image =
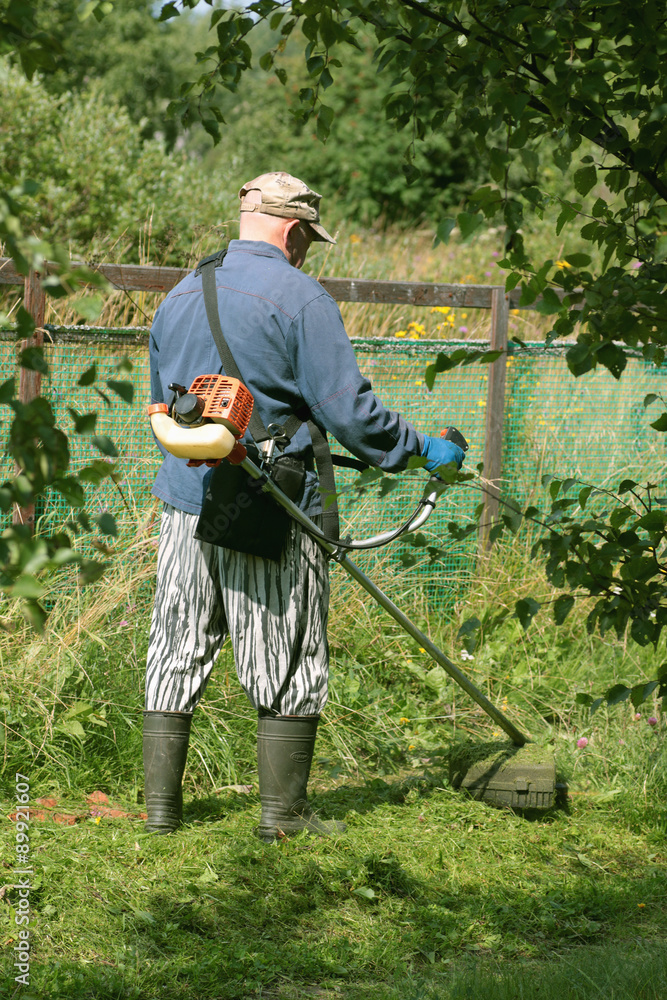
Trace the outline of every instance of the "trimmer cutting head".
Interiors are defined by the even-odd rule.
[[[503,807],[522,810],[530,809],[543,810],[553,807],[556,803],[556,776],[555,761],[550,751],[531,742],[519,748],[506,742],[475,743],[464,741],[453,749],[449,758],[450,779],[454,787],[466,790],[473,798]]]

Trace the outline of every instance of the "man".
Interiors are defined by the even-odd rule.
[[[167,832],[180,825],[182,808],[181,785],[192,718],[224,639],[230,635],[239,679],[258,716],[258,763],[261,810],[259,837],[266,841],[305,829],[321,833],[337,832],[343,825],[323,822],[308,806],[306,791],[319,716],[327,700],[328,652],[326,633],[329,593],[327,556],[313,539],[293,522],[279,562],[196,541],[193,536],[201,507],[205,468],[189,468],[184,461],[166,454],[152,491],[164,501],[158,556],[156,595],[147,661],[144,755],[148,831]],[[463,460],[463,451],[447,440],[424,437],[399,415],[385,409],[360,371],[334,299],[312,278],[300,272],[312,241],[335,242],[320,223],[318,194],[287,173],[273,171],[248,182],[240,191],[240,239],[231,241],[224,262],[214,271],[218,305],[225,340],[265,425],[284,424],[293,413],[307,409],[311,419],[362,460],[389,471],[404,469],[412,455],[426,455],[428,469]],[[196,376],[223,371],[207,318],[200,275],[194,271],[172,290],[156,312],[150,340],[152,402],[172,402],[171,382],[189,386]],[[322,510],[310,433],[302,423],[285,451],[302,457],[308,470],[300,508],[316,519]]]

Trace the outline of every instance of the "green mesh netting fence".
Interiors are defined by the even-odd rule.
[[[642,405],[647,392],[661,393],[666,375],[640,359],[633,357],[619,382],[603,369],[574,379],[566,368],[564,349],[532,344],[508,357],[504,422],[503,477],[505,491],[520,501],[540,502],[545,495],[540,476],[547,471],[603,486],[617,486],[621,478],[664,480],[665,438],[649,426],[656,415]],[[74,402],[78,410],[96,409],[99,414],[96,433],[109,435],[120,451],[122,476],[116,485],[109,481],[90,493],[89,507],[93,514],[107,507],[127,530],[158,503],[149,491],[161,458],[151,436],[144,406],[150,396],[146,330],[99,330],[55,329],[45,350],[51,373],[42,380],[42,394],[52,403],[61,427],[72,424],[66,409]],[[466,465],[470,470],[483,461],[484,434],[488,371],[484,366],[461,367],[437,378],[433,391],[428,391],[424,378],[425,367],[438,351],[449,351],[464,341],[403,341],[374,339],[353,341],[360,368],[370,379],[379,398],[427,434],[437,435],[442,427],[454,423],[471,442]],[[426,546],[420,550],[399,542],[376,551],[356,555],[354,560],[396,599],[418,590],[430,603],[448,601],[472,569],[476,547],[474,537],[463,544],[453,542],[447,530],[448,521],[469,522],[482,496],[474,487],[457,487],[446,493],[423,531]],[[422,471],[397,476],[397,488],[381,497],[373,486],[359,498],[352,487],[356,473],[338,469],[342,532],[358,538],[388,529],[403,520],[422,494],[425,477]],[[117,377],[115,367],[124,356],[134,365],[135,404],[128,406],[115,398],[111,409],[90,389],[73,391],[80,373],[95,362],[100,380]],[[50,525],[68,513],[63,499],[53,493],[37,512],[41,525]],[[74,469],[99,454],[88,439],[71,437]],[[14,344],[6,340],[0,344],[0,380],[15,374]],[[4,477],[11,475],[12,465],[5,455]],[[429,547],[445,550],[434,560]]]

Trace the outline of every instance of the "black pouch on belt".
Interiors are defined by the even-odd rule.
[[[288,513],[262,489],[262,483],[249,475],[242,467],[223,462],[213,469],[206,486],[200,517],[195,532],[195,539],[226,548],[276,561],[280,559],[288,533],[293,522]],[[297,503],[303,494],[305,479],[305,466],[303,461],[293,456],[282,455],[276,459],[271,468],[271,478],[290,499]]]

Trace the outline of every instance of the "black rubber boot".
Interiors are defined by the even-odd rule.
[[[189,742],[192,714],[172,712],[144,711],[143,750],[145,781],[145,799],[148,818],[145,828],[147,832],[168,833],[176,829],[182,821],[182,780]]]
[[[258,722],[258,764],[261,816],[257,834],[262,841],[269,842],[306,830],[320,835],[331,835],[345,830],[345,824],[334,821],[323,822],[308,804],[306,791],[312,760],[319,716],[278,716],[260,715]]]

